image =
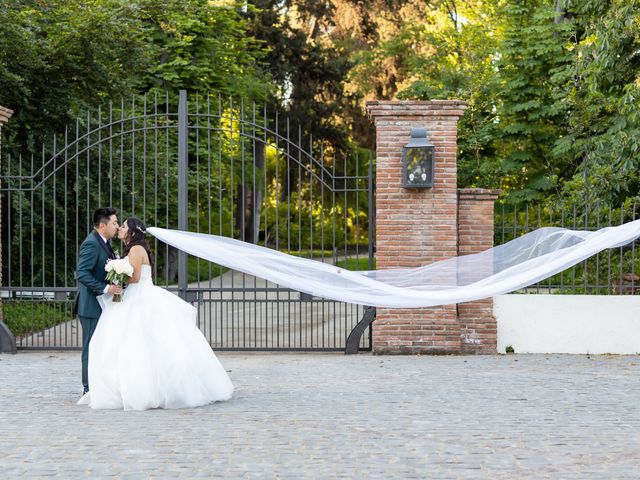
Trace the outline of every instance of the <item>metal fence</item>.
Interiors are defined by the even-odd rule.
[[[18,348],[78,348],[81,344],[81,329],[71,313],[76,287],[74,272],[79,245],[91,229],[91,214],[99,206],[115,206],[121,219],[136,215],[149,225],[227,236],[325,262],[350,262],[347,268],[371,269],[373,260],[373,159],[344,152],[315,140],[280,114],[263,106],[217,95],[188,95],[183,90],[177,98],[168,94],[134,98],[87,115],[42,147],[38,155],[23,153],[17,145],[5,149],[0,177],[2,210],[2,262],[4,319],[16,336]],[[154,239],[152,249],[155,253],[154,278],[157,283],[197,306],[199,326],[215,350],[344,350],[347,336],[364,314],[363,307],[311,297],[185,254]],[[359,348],[370,349],[370,334],[366,331]]]
[[[495,235],[494,244],[499,245],[538,228],[551,226],[568,228],[575,230],[597,230],[604,227],[613,226],[637,219],[640,214],[640,200],[636,199],[616,208],[603,204],[581,205],[557,203],[530,205],[517,207],[500,204],[496,206],[494,231]],[[625,246],[601,252],[567,270],[519,291],[519,293],[588,294],[599,295],[622,294],[640,294],[640,258],[638,254],[640,242],[637,240]]]

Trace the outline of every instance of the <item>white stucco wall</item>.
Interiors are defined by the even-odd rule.
[[[494,312],[497,322],[497,353],[505,353],[505,347],[510,344],[517,353],[594,353],[637,354],[640,350],[640,296],[636,295],[611,296],[571,295],[512,294],[494,297]]]

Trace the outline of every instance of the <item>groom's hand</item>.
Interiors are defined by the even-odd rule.
[[[122,294],[122,288],[118,285],[111,284],[108,289],[108,293],[110,293],[114,295]]]

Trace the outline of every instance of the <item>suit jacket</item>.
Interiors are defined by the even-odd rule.
[[[78,292],[74,307],[74,314],[83,317],[98,318],[101,314],[102,310],[97,300],[97,296],[102,295],[107,285],[106,276],[105,265],[108,259],[115,258],[113,251],[110,246],[103,241],[98,232],[94,230],[86,238],[80,246],[78,262],[76,272],[76,278],[78,282]]]

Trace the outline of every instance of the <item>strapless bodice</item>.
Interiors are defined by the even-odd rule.
[[[141,271],[140,280],[151,280],[152,278],[152,272],[151,267],[152,266],[143,264],[141,267]]]

